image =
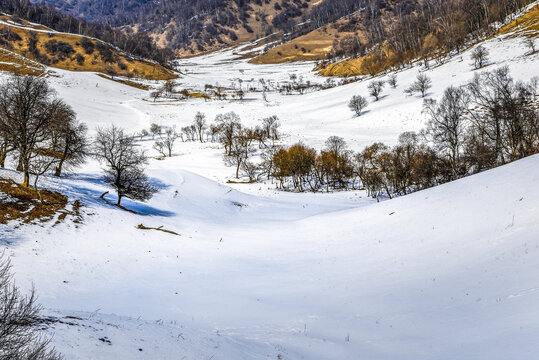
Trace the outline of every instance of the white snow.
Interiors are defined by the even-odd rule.
[[[539,350],[539,290],[539,155],[474,176],[379,204],[360,191],[319,194],[278,193],[273,184],[225,184],[235,172],[222,164],[222,150],[216,144],[178,143],[174,158],[150,161],[148,174],[161,191],[146,204],[125,200],[125,206],[138,212],[139,216],[123,211],[97,199],[106,189],[101,180],[100,165],[91,160],[78,172],[59,179],[44,177],[42,186],[53,188],[83,202],[83,224],[69,221],[28,226],[0,225],[0,243],[13,258],[18,284],[26,290],[34,283],[47,315],[60,319],[48,327],[55,346],[70,359],[358,359],[533,359]],[[420,130],[424,122],[421,97],[406,97],[402,90],[416,77],[418,67],[400,72],[398,89],[385,88],[385,96],[358,119],[345,106],[352,94],[367,94],[368,80],[301,96],[269,93],[269,105],[257,94],[242,102],[190,100],[185,102],[150,102],[148,93],[86,73],[53,70],[60,76],[49,78],[54,87],[92,130],[112,123],[137,132],[154,122],[181,127],[190,124],[196,111],[204,111],[211,121],[216,114],[235,110],[248,126],[273,113],[281,118],[285,145],[301,140],[319,149],[329,135],[343,136],[354,151],[378,140],[393,145],[402,131]],[[316,82],[326,81],[311,72],[313,64],[252,65],[243,60],[234,60],[231,49],[181,62],[187,75],[180,80],[181,86],[200,90],[206,83],[228,85],[232,78],[286,80],[292,72]],[[496,38],[486,42],[493,63],[486,70],[507,64],[516,79],[526,79],[539,73],[538,55],[528,56],[519,39]],[[429,96],[438,97],[446,86],[466,83],[474,74],[467,52],[443,65],[427,71],[434,84]],[[176,231],[181,236],[135,228],[139,224]],[[11,170],[0,170],[0,176],[20,176]],[[142,145],[152,148],[149,137]]]

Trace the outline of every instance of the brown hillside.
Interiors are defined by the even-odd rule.
[[[98,40],[78,35],[55,32],[43,26],[21,21],[22,23],[14,23],[9,15],[0,15],[0,19],[3,23],[0,27],[0,45],[2,60],[1,70],[21,72],[23,68],[30,70],[34,68],[44,68],[41,64],[62,69],[74,71],[90,71],[130,77],[137,77],[154,80],[172,79],[178,77],[173,72],[157,64],[148,61],[135,59],[105,43]]]

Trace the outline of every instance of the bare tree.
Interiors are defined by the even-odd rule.
[[[202,144],[203,140],[203,135],[204,131],[207,127],[206,123],[207,123],[205,114],[201,112],[197,112],[194,119],[194,125],[200,141]]]
[[[483,67],[488,60],[489,54],[488,50],[483,46],[479,45],[472,51],[471,58],[473,60],[475,69],[479,69]]]
[[[535,53],[536,51],[536,45],[535,38],[533,37],[527,37],[523,40],[523,44],[531,51],[530,55]]]
[[[398,80],[397,75],[393,73],[394,74],[389,75],[388,81],[387,81],[389,85],[393,88],[396,88],[398,84]]]
[[[165,130],[165,136],[159,140],[154,143],[154,148],[164,156],[171,157],[174,146],[174,144],[179,137],[179,135],[176,131],[175,127]]]
[[[34,176],[34,181],[33,183],[34,189],[37,193],[40,201],[42,201],[42,197],[37,185],[39,178],[50,170],[53,166],[59,162],[58,158],[45,151],[40,149],[35,151],[35,155],[32,162],[30,164],[29,173]]]
[[[468,109],[469,97],[467,93],[463,88],[450,87],[445,90],[442,99],[438,102],[432,99],[426,99],[424,103],[424,111],[429,117],[425,133],[430,141],[432,142],[439,153],[444,155],[448,158],[451,168],[453,179],[459,178],[460,173],[459,168],[461,164],[460,158],[461,154],[461,150],[464,140],[466,125],[466,113]]]
[[[252,140],[247,132],[248,131],[244,129],[234,136],[230,145],[230,150],[224,157],[225,164],[229,166],[236,166],[236,178],[239,178],[239,172],[240,168],[244,165],[248,158],[250,144]]]
[[[143,201],[149,200],[158,190],[150,184],[148,179],[144,172],[148,159],[144,152],[137,148],[133,136],[125,134],[123,129],[113,126],[106,129],[98,129],[96,138],[94,151],[97,159],[106,164],[104,182],[114,188],[118,195],[117,205],[120,206],[123,197]]]
[[[421,93],[422,97],[425,97],[426,93],[432,86],[432,82],[431,78],[424,74],[420,73],[416,76],[416,81],[412,83],[410,87],[408,87],[405,91],[407,94],[412,95],[417,92]]]
[[[378,81],[373,81],[368,85],[369,93],[369,94],[375,98],[375,101],[378,101],[385,84],[385,82],[381,80],[376,80]]]
[[[155,123],[152,123],[150,126],[150,132],[152,135],[152,139],[155,138],[155,135],[160,135],[162,130],[162,127],[159,125]]]
[[[87,132],[87,128],[85,124],[79,123],[76,119],[76,114],[69,105],[60,102],[53,116],[51,125],[52,139],[52,150],[54,154],[59,160],[55,171],[55,176],[60,176],[65,165],[69,168],[74,168],[80,166],[84,163],[88,146],[88,141],[86,136]]]
[[[54,98],[54,90],[49,87],[45,79],[29,76],[23,76],[13,75],[0,86],[0,125],[1,133],[8,137],[19,156],[19,167],[24,175],[23,186],[29,187],[31,162],[35,155],[35,150],[50,138],[49,128],[53,115],[62,102]]]
[[[349,102],[348,107],[359,116],[361,115],[362,110],[366,108],[368,105],[368,101],[363,96],[359,95],[356,95],[352,97],[352,98]]]
[[[216,116],[216,122],[220,130],[220,134],[219,139],[223,145],[228,156],[232,156],[232,146],[235,136],[240,133],[242,127],[241,125],[240,118],[235,112],[230,112],[225,114],[220,114]]]
[[[157,102],[155,101],[161,96],[162,92],[160,91],[152,91],[150,95],[153,100],[153,102]]]
[[[22,295],[20,291],[14,283],[9,259],[5,258],[5,254],[0,254],[0,358],[19,360],[25,359],[58,360],[63,358],[55,349],[50,347],[50,341],[42,336],[39,331],[40,321],[39,315],[42,309],[37,300],[34,289],[26,296]]]
[[[273,144],[274,144],[275,141],[279,139],[279,132],[280,122],[278,117],[274,115],[269,117],[262,119],[262,129],[267,139],[271,139]]]
[[[165,80],[167,81],[163,84],[162,91],[164,92],[165,96],[170,97],[170,96],[174,91],[175,85],[174,81],[170,80]]]
[[[16,149],[11,140],[8,133],[4,132],[0,126],[0,167],[4,168],[5,166],[5,162],[8,154]]]

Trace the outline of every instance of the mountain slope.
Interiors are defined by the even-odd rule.
[[[156,63],[136,58],[104,42],[97,39],[74,34],[58,32],[41,25],[18,19],[16,22],[12,16],[1,14],[0,19],[1,30],[0,37],[0,50],[4,60],[0,68],[1,70],[38,75],[45,72],[45,65],[73,71],[91,71],[109,74],[157,80],[172,79],[178,77],[172,71]]]
[[[313,5],[321,0],[296,0],[292,1],[272,0],[226,0],[222,1],[210,0],[196,1],[172,0],[160,2],[135,0],[118,2],[110,0],[95,1],[91,0],[76,0],[67,2],[50,0],[46,2],[59,9],[90,20],[102,22],[131,31],[150,34],[159,44],[179,51],[181,55],[190,56],[257,39],[279,31],[290,32],[296,24],[301,22],[301,17],[307,13]]]

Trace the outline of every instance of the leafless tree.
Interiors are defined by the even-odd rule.
[[[202,143],[203,141],[203,133],[207,126],[206,123],[207,123],[206,116],[205,114],[201,112],[197,112],[194,119],[194,125],[200,142]]]
[[[0,253],[0,358],[19,360],[28,359],[51,360],[59,360],[63,357],[53,348],[51,348],[49,340],[42,336],[39,331],[41,306],[38,304],[34,289],[33,288],[28,296],[23,295],[14,283],[9,259],[7,259],[5,254]]]
[[[252,140],[248,134],[246,129],[243,129],[237,134],[233,137],[230,145],[230,149],[224,157],[225,164],[229,166],[236,166],[236,178],[239,178],[239,170],[244,164],[247,160],[249,155],[249,147]]]
[[[75,113],[71,107],[64,103],[60,103],[53,115],[51,124],[52,142],[52,150],[58,159],[57,166],[55,172],[55,176],[60,176],[64,167],[73,168],[80,166],[84,163],[88,148],[87,131],[86,125],[77,121]]]
[[[53,168],[53,166],[59,162],[58,158],[52,155],[46,150],[39,149],[35,151],[35,154],[31,163],[29,167],[29,173],[34,176],[34,181],[33,183],[34,189],[37,193],[40,201],[42,201],[42,197],[37,185],[38,185],[39,178]]]
[[[98,129],[94,147],[94,152],[97,159],[106,164],[104,182],[114,188],[118,195],[117,205],[120,206],[123,197],[143,201],[149,200],[158,190],[150,184],[148,179],[144,172],[148,159],[143,150],[138,149],[135,143],[134,137],[125,133],[123,129],[113,126],[106,129]]]
[[[8,138],[10,143],[18,153],[20,169],[24,175],[23,186],[29,187],[31,161],[35,155],[34,151],[49,139],[51,121],[56,110],[63,102],[54,98],[54,91],[50,88],[45,79],[31,76],[25,76],[13,75],[0,86],[0,132]]]
[[[464,141],[466,126],[466,115],[468,108],[469,100],[469,96],[463,88],[450,87],[445,90],[442,99],[438,102],[432,99],[426,99],[424,103],[424,111],[429,117],[425,133],[430,141],[434,144],[436,150],[441,154],[448,158],[451,168],[453,179],[455,179],[462,175],[460,169],[461,163],[460,159],[461,151]]]
[[[164,92],[165,96],[170,97],[174,91],[174,89],[176,85],[173,80],[165,80],[167,81],[163,84],[162,91]]]
[[[155,135],[160,135],[162,130],[162,127],[159,125],[155,123],[152,123],[150,126],[150,132],[152,135],[152,139],[155,138]]]
[[[534,54],[536,51],[536,41],[534,37],[527,37],[523,40],[523,44],[532,52],[529,54]]]
[[[432,82],[431,78],[424,74],[420,73],[416,76],[416,81],[411,84],[405,91],[407,94],[412,95],[417,92],[417,93],[421,93],[422,97],[425,97],[426,93],[432,86]]]
[[[369,92],[369,94],[375,98],[375,101],[378,101],[381,93],[384,87],[385,83],[383,80],[377,80],[370,82],[368,86]]]
[[[157,151],[161,153],[161,155],[171,157],[174,146],[174,144],[179,137],[179,135],[176,131],[175,127],[165,130],[165,136],[160,138],[161,139],[155,142],[154,147]]]
[[[489,54],[488,50],[482,45],[479,45],[472,51],[471,58],[473,60],[475,69],[479,69],[483,67],[488,60]]]
[[[240,118],[237,114],[233,112],[229,112],[229,113],[217,115],[215,120],[220,130],[220,134],[219,139],[223,145],[228,156],[232,156],[232,145],[235,137],[239,134],[242,127],[241,124]]]
[[[153,100],[153,102],[157,102],[156,101],[161,95],[162,94],[161,91],[152,91],[150,95]]]
[[[387,81],[389,85],[393,88],[396,88],[398,84],[398,79],[396,74],[393,74],[389,75],[388,81]]]
[[[279,139],[279,132],[280,122],[278,117],[274,115],[269,117],[262,119],[262,129],[267,139],[271,139],[273,143],[277,140]]]
[[[367,99],[360,95],[356,95],[352,97],[352,98],[349,102],[348,107],[359,116],[361,115],[362,110],[366,108],[368,106],[368,102]]]

